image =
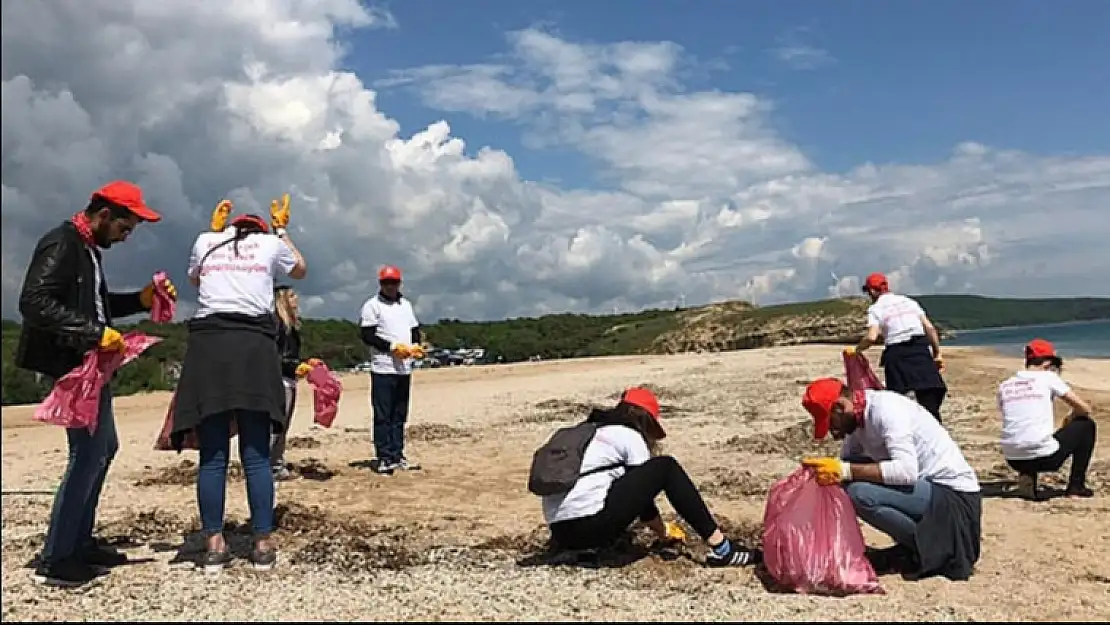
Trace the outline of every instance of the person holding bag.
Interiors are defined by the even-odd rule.
[[[282,431],[273,433],[271,445],[271,463],[273,476],[276,481],[286,481],[293,477],[284,459],[288,429],[295,410],[298,380],[302,379],[321,361],[314,358],[301,362],[301,319],[299,315],[299,299],[297,294],[289,285],[279,285],[274,290],[275,317],[277,324],[277,342],[281,362],[282,380],[285,394],[286,426]]]
[[[219,572],[232,559],[222,534],[232,425],[238,433],[240,456],[244,471],[255,544],[249,559],[256,570],[269,570],[276,562],[276,549],[270,536],[274,529],[274,486],[270,458],[271,433],[284,431],[288,423],[274,312],[274,277],[280,273],[294,279],[304,279],[308,266],[286,231],[290,216],[288,193],[281,202],[272,202],[270,223],[255,215],[244,215],[229,220],[232,204],[223,200],[214,211],[210,231],[200,234],[194,243],[188,267],[189,281],[198,288],[198,311],[188,323],[187,349],[177,390],[170,440],[179,451],[187,433],[196,433],[200,457],[197,484],[198,504],[207,550],[198,566],[211,573]]]

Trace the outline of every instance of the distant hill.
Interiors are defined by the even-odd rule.
[[[633,314],[611,315],[561,314],[483,322],[443,320],[425,327],[430,341],[439,347],[485,347],[490,360],[512,362],[537,357],[545,359],[645,353],[675,353],[693,351],[715,351],[807,343],[852,343],[864,332],[866,300],[860,297],[758,307],[739,300],[686,309],[648,310]],[[933,295],[916,297],[936,324],[943,329],[956,330],[1110,318],[1110,298],[1008,299],[958,295]],[[172,370],[183,359],[186,334],[183,324],[156,326],[144,321],[138,327],[166,339],[119,373],[113,385],[117,395],[172,388]],[[307,319],[303,328],[304,355],[322,358],[334,369],[348,368],[364,360],[366,354],[353,321]],[[18,339],[19,323],[3,321],[2,386],[4,404],[39,402],[49,390],[32,375],[14,366],[13,359]]]

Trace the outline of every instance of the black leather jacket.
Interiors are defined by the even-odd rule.
[[[19,301],[22,324],[15,362],[17,366],[56,378],[65,374],[80,364],[86,352],[98,345],[105,326],[97,320],[95,293],[95,266],[75,226],[67,220],[48,232],[39,240],[28,266]],[[109,293],[101,270],[100,291],[105,307],[106,324],[111,325],[114,317],[125,317],[144,311],[138,293]],[[94,252],[100,259],[100,250],[94,248]]]

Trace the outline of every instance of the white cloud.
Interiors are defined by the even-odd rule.
[[[138,284],[162,267],[182,282],[188,247],[218,200],[229,196],[240,210],[262,212],[284,190],[293,194],[295,238],[311,264],[303,300],[314,314],[353,318],[383,262],[401,264],[421,317],[492,317],[569,310],[607,310],[746,297],[771,302],[858,290],[858,276],[884,269],[906,289],[967,289],[1043,294],[1110,290],[1097,267],[1109,229],[1100,213],[1110,195],[1110,157],[1041,157],[966,142],[945,161],[927,165],[864,165],[843,174],[821,173],[799,148],[778,136],[766,120],[773,103],[756,94],[687,90],[680,80],[690,61],[680,46],[665,41],[581,45],[534,29],[510,34],[507,54],[473,67],[443,65],[401,70],[379,87],[416,89],[432,107],[520,124],[533,145],[572,147],[598,163],[604,188],[560,188],[521,179],[511,156],[493,147],[469,146],[443,120],[406,137],[361,78],[342,68],[341,30],[405,26],[352,0],[299,3],[283,0],[164,2],[47,0],[3,4],[3,192],[3,312],[14,315],[19,282],[36,237],[83,206],[91,189],[114,177],[134,178],[166,217],[105,257],[113,284]],[[75,36],[74,23],[86,24],[87,33]]]

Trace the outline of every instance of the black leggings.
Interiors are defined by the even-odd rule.
[[[1068,457],[1072,458],[1068,485],[1068,489],[1080,489],[1086,487],[1086,475],[1095,447],[1097,427],[1093,420],[1085,416],[1075,418],[1068,424],[1056,431],[1053,436],[1059,442],[1059,448],[1053,455],[1024,460],[1007,460],[1008,464],[1015,470],[1024,475],[1034,475],[1040,472],[1053,472],[1060,469]]]
[[[915,400],[931,414],[935,417],[938,423],[942,423],[940,412],[941,406],[946,396],[947,388],[942,387],[917,390],[914,391]]]
[[[681,465],[672,456],[658,456],[650,459],[641,465],[629,468],[626,473],[611,484],[602,510],[590,516],[553,523],[550,527],[555,542],[562,547],[570,549],[586,549],[603,547],[613,543],[637,518],[645,524],[656,519],[661,515],[653,500],[664,491],[668,500],[677,512],[704,539],[708,539],[718,528],[700,494]]]

